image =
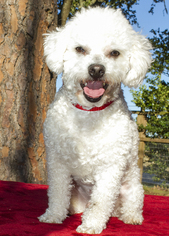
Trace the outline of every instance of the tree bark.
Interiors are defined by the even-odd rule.
[[[45,150],[42,131],[47,109],[54,97],[56,89],[56,78],[49,71],[45,63],[43,55],[43,35],[49,28],[56,27],[57,23],[57,1],[53,0],[40,0],[36,1],[32,0],[1,0],[0,5],[0,179],[2,180],[41,183],[46,183],[46,171]]]

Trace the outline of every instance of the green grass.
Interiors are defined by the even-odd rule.
[[[145,194],[152,195],[167,196],[169,196],[169,188],[167,188],[159,186],[153,186],[143,185],[144,191]]]

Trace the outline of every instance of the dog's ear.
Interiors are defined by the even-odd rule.
[[[56,31],[51,32],[47,34],[45,34],[44,47],[44,55],[46,58],[46,62],[48,66],[51,71],[56,73],[59,74],[63,71],[63,59],[65,51],[66,51],[68,39],[69,39],[69,29],[65,28],[62,28],[58,29],[57,27]]]
[[[129,59],[129,66],[126,78],[122,81],[125,86],[137,88],[142,82],[145,77],[146,74],[149,67],[150,67],[151,63],[152,60],[150,51],[152,48],[152,47],[148,39],[147,39],[143,36],[138,34],[134,34],[132,40],[132,46],[130,50]]]

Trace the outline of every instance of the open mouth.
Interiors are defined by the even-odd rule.
[[[108,86],[108,85],[109,84],[104,81],[92,81],[90,80],[83,83],[82,80],[80,84],[83,90],[83,93],[85,97],[89,102],[94,102],[92,103],[100,101]]]

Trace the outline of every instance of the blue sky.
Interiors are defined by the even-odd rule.
[[[148,12],[151,7],[152,0],[140,0],[138,5],[136,5],[132,8],[137,11],[136,12],[137,19],[140,26],[140,28],[136,27],[138,26],[133,26],[134,29],[139,32],[148,37],[150,37],[153,35],[150,32],[151,29],[156,29],[160,28],[161,32],[162,31],[168,28],[169,28],[169,14],[166,14],[166,12],[164,12],[164,4],[162,3],[157,3],[154,9],[154,14],[148,13]],[[134,98],[132,98],[132,94],[129,92],[129,88],[123,86],[124,94],[126,100],[129,108],[131,110],[140,110],[139,108],[135,106],[136,105],[130,101]],[[57,92],[60,87],[62,83],[61,80],[60,75],[57,81]],[[168,82],[169,82],[169,77],[165,76],[161,76],[163,77],[161,78]],[[169,12],[169,1],[166,0],[166,5]]]

